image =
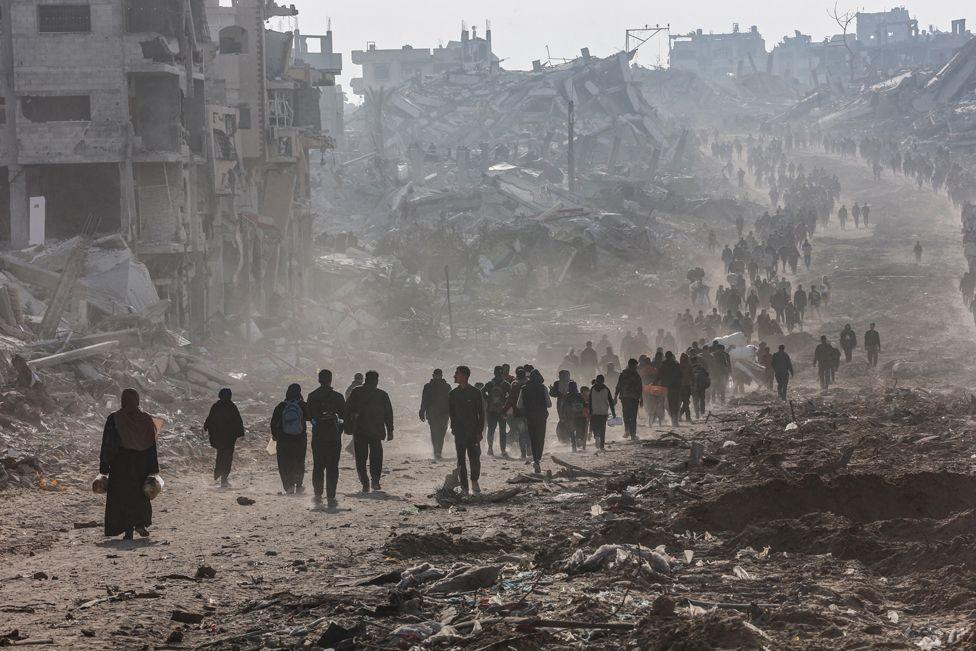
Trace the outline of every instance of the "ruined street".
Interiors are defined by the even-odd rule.
[[[862,163],[806,152],[803,163],[824,167],[844,179],[843,201],[869,202],[875,214],[870,229],[841,231],[836,223],[815,238],[815,273],[831,275],[835,297],[822,322],[808,324],[809,331],[834,334],[845,323],[877,322],[886,342],[880,371],[870,371],[859,352],[827,397],[819,397],[807,350],[796,351],[795,417],[765,390],[752,390],[693,427],[641,429],[639,443],[620,442],[621,428],[611,429],[608,452],[577,454],[550,442],[545,477],[533,479],[523,461],[485,458],[482,485],[488,496],[517,487],[497,503],[440,504],[432,497],[454,463],[430,461],[425,429],[413,419],[402,419],[388,450],[384,492],[360,496],[351,455],[343,454],[337,512],[311,510],[309,496],[282,496],[273,460],[265,454],[266,421],[248,418],[248,441],[237,457],[232,490],[213,487],[205,460],[175,472],[162,469],[166,482],[150,539],[125,542],[101,537],[102,500],[88,491],[89,467],[62,478],[63,490],[8,495],[0,508],[3,572],[0,601],[7,628],[60,647],[240,648],[333,647],[354,629],[384,645],[403,648],[430,635],[429,622],[441,622],[442,643],[483,648],[728,648],[917,648],[923,639],[961,640],[973,605],[973,575],[958,564],[971,563],[976,481],[972,476],[973,413],[967,388],[973,377],[973,331],[949,275],[960,265],[957,215],[943,198],[894,176],[876,183]],[[446,570],[456,563],[498,568],[501,580],[489,590],[462,587],[445,594],[395,586],[402,572],[421,563]],[[601,544],[657,551],[649,566],[627,561],[579,566]],[[705,465],[687,467],[692,442],[705,444]],[[928,253],[916,266],[910,248],[920,238]],[[607,627],[577,628],[573,622],[597,622]],[[691,619],[672,616],[675,611],[696,611]],[[553,456],[580,468],[562,468]]]

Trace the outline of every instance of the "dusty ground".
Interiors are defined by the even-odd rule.
[[[8,492],[0,500],[0,634],[64,648],[241,648],[354,647],[332,623],[348,629],[363,624],[354,648],[409,647],[433,621],[453,625],[425,644],[468,648],[817,649],[968,647],[976,573],[972,572],[976,499],[972,411],[967,386],[974,367],[973,326],[954,289],[962,267],[957,214],[945,200],[893,177],[875,185],[866,167],[811,153],[802,159],[839,171],[848,203],[855,199],[872,204],[872,229],[841,233],[836,223],[815,242],[814,265],[833,280],[833,301],[825,322],[812,326],[834,337],[847,321],[860,331],[876,320],[886,346],[881,373],[869,372],[860,358],[842,369],[839,387],[824,400],[812,388],[811,351],[791,351],[804,368],[794,394],[797,428],[786,430],[794,415],[763,392],[748,395],[694,428],[643,430],[641,444],[615,443],[607,453],[575,455],[556,447],[553,453],[600,476],[508,484],[527,469],[519,462],[485,458],[483,487],[490,491],[521,486],[522,494],[497,504],[439,505],[431,496],[452,465],[427,461],[420,423],[402,423],[388,452],[386,493],[360,498],[350,456],[343,459],[339,512],[311,511],[308,497],[282,497],[260,422],[236,461],[235,490],[213,489],[204,466],[167,476],[166,492],[154,503],[156,524],[151,539],[129,543],[102,538],[100,528],[74,528],[101,521],[102,501],[87,490],[94,465],[69,478],[60,492]],[[434,594],[429,589],[355,583],[425,562],[447,569],[458,561],[501,567],[501,579],[490,589]],[[605,544],[641,545],[611,567],[582,573],[565,564],[579,549],[586,555]],[[689,470],[684,465],[691,440],[705,443],[706,464]],[[633,556],[655,548],[666,558],[635,564]],[[916,238],[927,248],[923,266],[910,259]],[[201,616],[198,624],[172,621],[175,609]],[[620,631],[574,627],[578,622],[619,625]]]

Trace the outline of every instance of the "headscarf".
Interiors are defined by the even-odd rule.
[[[232,390],[229,388],[222,388],[218,394],[218,399],[221,401],[228,402],[232,400]]]
[[[562,394],[566,394],[569,390],[570,380],[571,378],[569,370],[560,370],[558,376],[558,380],[559,392]]]
[[[529,376],[529,381],[535,383],[544,383],[544,379],[541,373],[538,369],[533,369]]]
[[[124,390],[121,396],[121,408],[113,414],[116,428],[119,435],[121,448],[137,451],[145,451],[156,445],[157,433],[158,435],[156,424],[151,416],[142,411],[139,407],[140,395],[132,388]]]
[[[286,393],[285,400],[288,401],[302,400],[302,390],[300,385],[296,383],[297,384],[292,384],[287,388]]]

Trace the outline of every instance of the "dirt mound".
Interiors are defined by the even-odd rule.
[[[976,498],[971,492],[974,479],[968,476],[945,473],[922,473],[889,480],[873,475],[845,476],[828,483],[812,477],[799,484],[775,481],[743,488],[687,510],[685,516],[713,529],[739,531],[727,541],[727,549],[771,547],[775,551],[803,554],[830,553],[841,560],[858,560],[880,573],[894,576],[937,569],[946,565],[976,562],[976,547],[972,528],[976,514],[969,509]]]
[[[746,621],[741,615],[716,612],[710,612],[698,617],[677,621],[663,629],[653,642],[654,646],[647,646],[642,648],[652,648],[658,651],[713,651],[719,649],[762,649],[765,641],[761,632]]]
[[[844,517],[856,524],[903,518],[946,518],[952,514],[976,508],[976,477],[951,473],[926,472],[891,478],[875,475],[843,475],[827,483],[817,476],[807,476],[799,483],[776,480],[732,490],[716,498],[690,507],[676,526],[679,530],[694,527],[720,531],[741,531],[752,523],[765,523],[776,520],[793,519],[812,513],[825,512]]]
[[[456,557],[465,556],[470,554],[503,550],[510,551],[518,549],[519,543],[505,534],[496,534],[480,538],[467,538],[441,533],[424,534],[404,533],[393,537],[386,542],[383,549],[386,556],[402,559],[421,557],[449,556]]]

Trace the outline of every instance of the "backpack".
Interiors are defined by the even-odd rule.
[[[300,435],[304,433],[304,414],[301,406],[298,401],[287,401],[281,415],[281,429],[284,434],[295,436]]]
[[[575,395],[576,396],[567,397],[567,407],[568,415],[573,418],[584,418],[586,405],[581,396]]]
[[[493,383],[489,389],[487,399],[487,407],[489,412],[496,413],[500,413],[505,410],[506,402],[504,387],[500,384]]]

